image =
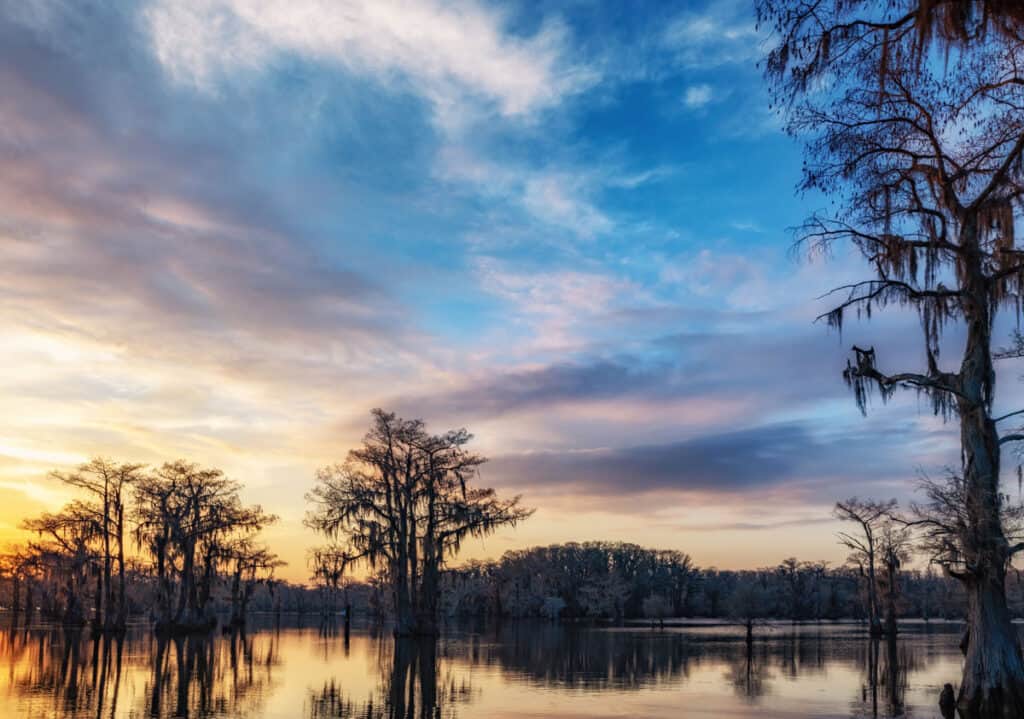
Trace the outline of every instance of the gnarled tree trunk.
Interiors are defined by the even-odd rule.
[[[998,488],[999,446],[994,423],[979,410],[963,417],[962,427],[965,452],[965,475],[969,522],[964,542],[965,559],[972,572],[963,579],[968,599],[965,662],[958,704],[966,717],[993,718],[1024,716],[1024,669],[1018,637],[1007,606],[1005,587],[1008,546],[1001,526]]]
[[[963,304],[968,334],[960,375],[961,396],[958,401],[961,429],[967,524],[962,541],[966,572],[962,577],[968,595],[967,644],[958,705],[964,716],[982,719],[1024,716],[1024,667],[1018,638],[1007,607],[1005,588],[1005,574],[1009,559],[1009,547],[1002,527],[1000,481],[1000,442],[995,422],[989,415],[988,404],[994,373],[990,347],[989,289],[980,269],[980,260],[972,253],[965,262],[966,276]],[[968,248],[976,247],[976,240],[961,243]],[[965,231],[972,232],[975,226],[968,221]]]
[[[1024,695],[1021,678],[1024,673],[1016,631],[1011,622],[1005,597],[1003,569],[993,569],[992,576],[967,581],[968,603],[968,632],[963,674],[958,705],[963,716],[972,719],[1005,719],[1024,717]]]

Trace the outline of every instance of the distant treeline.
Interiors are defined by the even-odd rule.
[[[804,621],[849,619],[866,620],[868,613],[864,576],[858,568],[830,567],[827,562],[786,559],[775,566],[738,571],[696,567],[688,555],[679,551],[647,549],[634,544],[613,542],[584,542],[509,551],[498,561],[470,562],[445,572],[442,604],[447,616],[549,617],[566,619],[709,618],[741,622],[771,618]],[[962,619],[965,601],[961,584],[930,569],[899,572],[897,606],[899,617]],[[1007,587],[1014,616],[1024,616],[1024,583],[1014,574]]]
[[[5,571],[0,577],[0,612],[31,614],[32,619],[60,622],[65,619],[66,601],[60,576],[49,572],[17,577]],[[269,579],[252,588],[246,604],[246,611],[264,613],[317,613],[331,609],[322,589],[279,579]],[[129,570],[127,574],[126,613],[128,620],[152,619],[154,603],[159,595],[159,591],[149,571]],[[219,616],[227,622],[231,620],[232,604],[232,575],[221,571],[214,579],[208,608],[212,615]],[[369,608],[372,604],[367,597],[372,588],[364,584],[353,584],[350,589],[355,604],[362,608]],[[88,605],[94,601],[94,590],[86,589],[80,599]]]

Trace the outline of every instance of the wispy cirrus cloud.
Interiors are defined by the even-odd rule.
[[[597,170],[556,165],[534,168],[508,162],[504,163],[484,157],[461,146],[448,145],[441,148],[434,171],[437,177],[446,183],[457,185],[463,192],[469,192],[523,211],[532,219],[551,230],[581,239],[592,239],[613,229],[614,221],[600,209],[594,197],[602,187],[605,178]]]
[[[686,67],[697,69],[712,69],[718,66],[752,62],[758,57],[761,51],[759,45],[760,36],[747,3],[735,0],[713,3],[701,9],[690,10],[679,14],[664,28],[662,39],[665,47]]]

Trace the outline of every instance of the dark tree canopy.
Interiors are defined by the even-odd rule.
[[[772,88],[778,100],[791,100],[806,92],[824,76],[844,69],[844,63],[860,63],[861,77],[881,79],[891,70],[890,60],[912,61],[916,69],[931,56],[976,48],[990,41],[1017,51],[1024,42],[1024,5],[1018,0],[887,0],[757,0],[758,22],[775,33],[774,45],[767,58],[765,71],[777,84]]]
[[[267,513],[258,505],[246,506],[241,503],[239,483],[224,476],[221,470],[179,460],[166,463],[137,482],[135,487],[136,539],[151,557],[158,586],[158,600],[154,612],[158,628],[170,629],[210,626],[215,622],[212,612],[212,593],[220,571],[233,561],[237,571],[240,547],[264,527],[276,521],[277,517]]]
[[[87,494],[89,499],[80,506],[93,509],[94,540],[98,563],[94,626],[111,631],[124,631],[127,618],[126,572],[127,538],[127,511],[130,489],[141,479],[143,465],[134,463],[118,463],[108,459],[97,457],[69,472],[52,472],[52,477]],[[116,564],[117,586],[114,590],[114,570]]]
[[[338,543],[334,550],[345,565],[361,561],[375,569],[384,569],[393,591],[397,634],[436,633],[440,574],[446,560],[456,555],[465,538],[486,536],[502,525],[514,524],[533,513],[520,506],[518,497],[501,500],[493,489],[474,487],[471,482],[485,459],[465,448],[473,436],[463,428],[438,435],[428,433],[422,420],[406,420],[378,409],[373,411],[373,423],[361,446],[350,451],[345,463],[324,468],[317,473],[317,484],[307,498],[314,504],[306,524]]]
[[[978,318],[986,355],[993,314],[1003,304],[1019,310],[1024,255],[1016,243],[1014,218],[1024,189],[1021,159],[1024,146],[1024,90],[1017,67],[1018,53],[1003,42],[983,42],[970,52],[950,50],[956,57],[943,62],[933,59],[919,60],[913,28],[906,28],[903,40],[849,21],[860,32],[846,31],[841,40],[818,40],[820,30],[809,28],[774,51],[768,65],[777,97],[790,101],[787,130],[806,141],[802,190],[820,191],[837,202],[835,213],[813,215],[801,228],[800,239],[812,253],[828,253],[836,242],[852,242],[872,267],[875,277],[835,290],[843,296],[825,318],[839,328],[849,310],[866,316],[888,304],[911,305],[918,311],[925,332],[926,370],[882,375],[874,348],[858,349],[846,375],[862,406],[872,386],[886,396],[898,385],[912,386],[928,393],[939,411],[956,411],[958,401],[991,405],[994,376],[983,371],[979,386],[964,387],[965,377],[939,369],[938,338],[948,322]],[[814,48],[808,60],[798,46]]]

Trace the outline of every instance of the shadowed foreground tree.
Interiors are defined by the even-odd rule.
[[[872,391],[886,399],[900,386],[928,395],[936,412],[960,423],[965,525],[960,532],[963,561],[952,572],[967,588],[969,637],[958,704],[966,716],[1024,716],[1024,662],[1006,601],[1006,573],[1014,552],[1001,526],[1000,446],[1024,436],[1014,432],[1000,436],[992,409],[996,384],[990,336],[996,311],[1005,305],[1019,311],[1024,273],[1024,253],[1016,240],[1015,227],[1024,188],[1024,85],[1020,71],[1020,44],[1014,32],[975,32],[971,38],[956,38],[956,27],[982,22],[977,15],[960,20],[948,13],[968,3],[761,1],[758,15],[772,26],[776,43],[765,66],[776,103],[786,109],[788,132],[806,139],[803,189],[831,195],[837,208],[834,214],[809,218],[799,236],[812,253],[827,254],[837,242],[851,243],[872,268],[872,278],[837,289],[843,296],[825,318],[838,328],[849,311],[866,314],[892,303],[916,309],[923,328],[924,371],[888,372],[874,348],[855,348],[844,375],[863,411]],[[965,341],[956,367],[940,367],[939,346],[943,330],[953,323],[962,328]],[[991,1],[977,6],[986,12],[1011,5]],[[916,22],[911,15],[927,7],[932,8]],[[929,32],[944,42],[928,45]]]
[[[856,568],[862,580],[866,602],[870,632],[874,636],[879,636],[882,632],[878,594],[878,582],[876,574],[878,563],[878,535],[888,513],[894,509],[896,501],[881,502],[860,500],[855,497],[836,504],[834,514],[838,519],[855,523],[859,528],[857,534],[842,532],[838,534],[839,542],[852,551],[847,560],[850,565]]]
[[[471,487],[470,481],[486,459],[465,449],[472,436],[464,428],[431,436],[421,420],[405,420],[379,409],[373,411],[373,424],[359,448],[351,450],[345,463],[324,468],[317,472],[317,484],[307,499],[314,505],[307,518],[308,526],[341,544],[344,566],[361,561],[375,569],[384,570],[392,592],[396,635],[437,634],[441,574],[445,561],[456,554],[465,538],[486,536],[502,525],[513,525],[532,513],[520,506],[518,497],[503,500],[491,489]]]

